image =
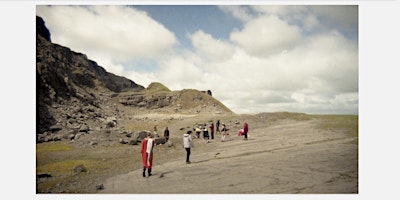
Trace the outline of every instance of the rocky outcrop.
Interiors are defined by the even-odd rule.
[[[36,17],[36,37],[38,37],[38,35],[39,35],[48,41],[51,42],[51,37],[50,32],[45,25],[45,23],[43,19],[41,17],[37,16]]]
[[[143,135],[138,136],[133,134],[134,130],[124,130],[124,126],[120,124],[121,121],[138,120],[134,115],[138,113],[150,113],[154,112],[171,113],[233,113],[226,107],[211,95],[211,91],[203,92],[193,89],[187,89],[179,91],[172,91],[160,83],[152,83],[146,88],[126,78],[109,73],[94,61],[88,59],[86,55],[73,51],[68,48],[51,42],[50,33],[42,19],[37,16],[36,46],[36,143],[64,140],[68,140],[75,145],[89,145],[100,146],[116,143],[136,145],[141,140]],[[156,144],[165,144],[165,138],[157,138]]]
[[[50,42],[50,32],[45,26],[44,20],[37,16],[36,37],[36,74],[37,120],[37,133],[43,133],[50,130],[50,127],[56,124],[61,120],[68,120],[59,115],[66,115],[77,109],[83,109],[91,114],[83,118],[95,117],[101,115],[101,104],[104,103],[104,98],[114,93],[144,90],[144,87],[126,78],[109,73],[95,62],[88,59],[86,55],[72,51],[68,48]],[[64,113],[60,113],[58,107],[68,110]]]

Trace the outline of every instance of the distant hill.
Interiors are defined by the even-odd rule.
[[[133,117],[127,115],[135,110],[143,112],[182,113],[192,113],[205,114],[210,113],[224,114],[233,112],[216,99],[209,94],[195,89],[187,89],[179,91],[172,91],[161,83],[152,83],[146,88],[126,78],[108,72],[94,61],[88,59],[86,55],[73,51],[66,47],[51,42],[51,35],[42,18],[36,16],[36,96],[37,100],[36,117],[36,134],[46,133],[51,134],[61,133],[70,135],[78,132],[101,131],[109,118],[118,119]]]

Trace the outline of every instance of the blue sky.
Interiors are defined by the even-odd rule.
[[[229,16],[221,11],[217,6],[205,5],[183,5],[179,6],[169,5],[143,5],[139,6],[133,6],[133,7],[147,12],[151,18],[161,23],[170,30],[174,32],[183,46],[187,47],[191,47],[191,41],[185,36],[200,29],[205,30],[214,37],[226,40],[228,39],[231,31],[235,28],[242,28],[242,23],[237,19]]]
[[[230,108],[236,113],[251,113],[284,111],[317,114],[358,114],[358,6],[348,5],[344,6],[272,5],[223,5],[209,6],[203,5],[181,6],[171,5],[149,6],[98,5],[94,6],[46,6],[38,5],[35,13],[43,18],[51,33],[52,41],[83,53],[110,72],[126,77],[146,87],[152,82],[161,82],[172,90],[191,88],[202,90],[210,89],[215,97]]]

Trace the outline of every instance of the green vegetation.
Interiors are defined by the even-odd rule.
[[[83,179],[93,180],[101,176],[109,176],[114,175],[110,172],[112,167],[115,171],[125,173],[130,169],[134,168],[133,165],[139,165],[135,167],[138,168],[140,163],[133,163],[131,159],[139,159],[139,154],[133,154],[134,149],[130,146],[123,146],[117,145],[106,147],[89,148],[84,151],[72,147],[68,142],[61,141],[57,142],[36,144],[36,173],[49,173],[52,177],[44,182],[38,182],[37,187],[37,191],[40,193],[46,193],[48,189],[59,187],[59,184],[69,184],[73,185]],[[86,167],[87,171],[78,175],[74,175],[74,168],[81,164]],[[70,190],[64,192],[66,193],[79,193],[84,192],[88,188],[77,185],[75,190]],[[116,152],[109,154],[103,154],[107,151]],[[94,183],[90,183],[92,188]]]
[[[350,134],[355,135],[353,136],[358,136],[358,116],[356,115],[315,115],[313,116],[317,118],[322,120],[320,122],[317,126],[318,128],[326,130],[345,130]]]
[[[45,164],[41,165],[40,163],[36,163],[38,164],[37,169],[38,172],[51,172],[52,176],[58,176],[69,175],[73,173],[74,166],[75,167],[81,164],[82,164],[87,168],[89,169],[95,167],[98,163],[97,164],[95,160],[87,160],[71,159],[67,159],[69,160],[64,160],[52,162]]]
[[[41,144],[37,144],[36,147],[37,151],[35,152],[40,153],[50,152],[65,151],[72,150],[72,146],[68,144],[62,143],[43,143]]]
[[[275,113],[275,115],[274,115],[276,119],[290,119],[294,120],[303,121],[312,119],[311,116],[303,113],[298,113],[282,112],[277,112],[279,113]]]
[[[146,92],[171,92],[171,90],[167,88],[167,87],[162,84],[158,82],[153,82],[147,87]]]
[[[325,130],[339,130],[344,131],[348,134],[356,138],[354,142],[358,145],[358,115],[313,115],[314,118],[319,119],[318,123],[317,124],[317,128]]]

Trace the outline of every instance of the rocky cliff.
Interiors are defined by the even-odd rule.
[[[49,113],[48,108],[57,104],[61,105],[71,103],[78,105],[91,105],[97,108],[100,108],[102,94],[127,91],[139,91],[145,88],[128,79],[107,72],[95,62],[87,59],[86,55],[72,51],[68,48],[52,43],[50,39],[50,33],[46,27],[44,21],[39,17],[37,17],[36,50],[36,73],[37,95],[37,112],[37,132],[43,132],[57,122],[52,113]]]
[[[172,91],[160,83],[152,83],[146,88],[124,77],[118,76],[108,72],[94,61],[88,59],[86,55],[73,51],[66,47],[51,42],[50,33],[42,19],[38,16],[36,22],[36,95],[37,106],[36,111],[36,125],[37,141],[44,141],[68,139],[77,139],[79,134],[88,134],[92,132],[103,132],[110,133],[109,127],[114,128],[120,119],[132,119],[136,113],[153,113],[157,112],[168,113],[233,113],[227,107],[211,96],[211,91],[206,93],[193,89],[178,91]]]

